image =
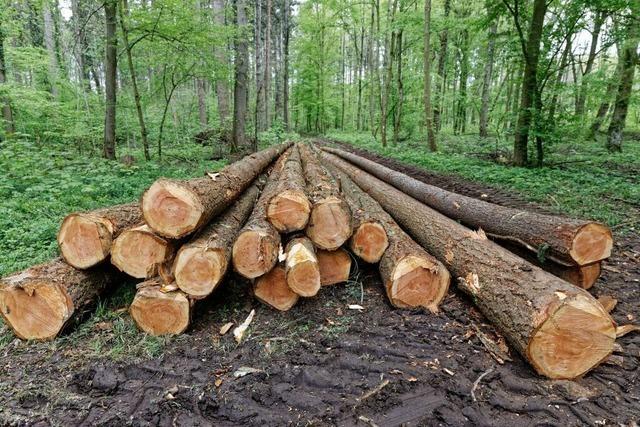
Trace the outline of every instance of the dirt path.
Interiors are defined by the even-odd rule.
[[[392,309],[385,299],[376,270],[362,265],[353,284],[324,288],[316,298],[303,301],[286,314],[278,313],[251,300],[246,282],[233,278],[196,313],[194,326],[188,334],[168,341],[161,357],[130,360],[126,357],[116,362],[103,356],[87,357],[84,351],[96,334],[117,334],[115,330],[97,330],[90,334],[74,332],[59,343],[24,344],[16,341],[0,349],[0,425],[229,425],[394,425],[498,426],[529,425],[631,425],[640,418],[640,333],[621,337],[614,364],[603,365],[576,382],[546,380],[536,376],[517,354],[512,354],[513,361],[498,365],[475,334],[476,327],[496,339],[495,331],[462,295],[452,291],[438,315]],[[620,300],[612,315],[621,324],[640,317],[640,235],[621,237],[594,290],[594,295],[610,295]],[[229,334],[220,338],[217,331],[227,321],[241,322],[253,307],[257,312],[248,340],[238,347]],[[475,184],[468,188],[457,179],[455,189],[466,194],[491,194],[491,200],[517,207],[522,200],[500,199],[502,192]],[[260,370],[241,377],[233,376],[243,366]],[[428,177],[446,188],[448,178]],[[347,304],[362,304],[364,311],[348,310]],[[421,179],[410,166],[402,170]]]

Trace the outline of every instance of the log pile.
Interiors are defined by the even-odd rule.
[[[348,282],[355,259],[377,265],[388,301],[394,307],[435,313],[447,294],[452,274],[459,290],[468,295],[483,314],[537,372],[550,378],[577,378],[610,356],[616,336],[616,325],[602,305],[587,292],[600,275],[600,263],[611,254],[612,242],[610,230],[602,224],[537,214],[506,208],[446,191],[420,182],[365,158],[334,148],[289,143],[259,151],[204,177],[188,180],[160,179],[153,183],[136,203],[69,215],[62,222],[57,240],[62,258],[14,274],[0,281],[0,313],[19,338],[45,340],[57,337],[66,326],[88,314],[100,297],[124,281],[124,275],[141,280],[129,309],[132,318],[141,330],[152,335],[181,334],[190,327],[194,306],[204,299],[213,297],[230,270],[250,281],[254,299],[276,310],[288,311],[302,299],[321,296],[324,287]]]

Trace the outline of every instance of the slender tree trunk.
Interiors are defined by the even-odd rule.
[[[116,159],[115,149],[116,139],[116,112],[117,68],[117,0],[106,0],[104,5],[105,13],[106,40],[105,75],[105,113],[104,136],[104,147],[103,154],[106,159]]]
[[[395,30],[391,30],[391,37],[387,34],[385,37],[384,57],[383,61],[385,70],[384,80],[380,98],[380,108],[381,118],[380,122],[381,142],[383,147],[387,146],[387,136],[388,108],[388,104],[391,88],[391,83],[393,79],[393,62],[396,34]],[[387,16],[387,20],[390,27],[393,28],[395,18],[395,14],[397,6],[397,0],[388,3]]]
[[[255,124],[254,129],[254,136],[257,141],[258,132],[265,130],[265,125],[264,121],[265,113],[264,80],[265,74],[264,69],[263,58],[264,50],[262,36],[263,38],[262,19],[262,0],[257,0],[255,3],[255,71],[256,93],[256,99],[254,117]]]
[[[466,128],[467,116],[466,112],[467,108],[467,85],[469,69],[469,38],[468,31],[465,27],[462,32],[462,40],[460,64],[460,70],[459,93],[456,116],[458,126],[457,127],[458,133],[462,134],[466,132]]]
[[[247,84],[248,68],[248,44],[243,31],[247,24],[247,20],[244,0],[235,0],[236,16],[236,23],[239,34],[236,38],[235,43],[236,53],[235,62],[234,107],[232,149],[233,153],[241,146],[245,145],[245,134],[246,116],[248,92]]]
[[[585,67],[585,68],[581,75],[581,82],[578,97],[576,103],[576,115],[581,116],[584,114],[584,109],[586,100],[587,84],[586,77],[592,70],[597,54],[597,45],[602,25],[606,14],[602,11],[597,11],[594,20],[594,27],[591,33],[592,34],[589,53]]]
[[[345,47],[346,45],[345,34],[342,34],[341,41],[341,65],[340,69],[341,77],[340,75],[341,89],[341,104],[340,123],[339,125],[341,130],[344,130],[345,108],[345,63],[346,59],[345,56]]]
[[[290,7],[289,0],[284,0],[284,11],[283,15],[284,23],[283,54],[284,58],[283,65],[283,118],[286,132],[290,131],[289,116],[289,48],[290,26],[289,22],[290,20]]]
[[[437,69],[438,79],[438,83],[436,86],[436,92],[434,98],[435,99],[433,113],[433,118],[435,130],[438,131],[441,129],[441,109],[445,87],[445,83],[446,77],[445,72],[445,68],[447,56],[448,40],[448,26],[445,26],[439,35],[440,39],[440,48]],[[451,6],[451,0],[444,0],[444,16],[445,20],[449,18]]]
[[[264,48],[264,78],[263,83],[264,91],[264,129],[268,129],[271,127],[270,112],[271,66],[270,61],[271,39],[271,0],[267,0],[266,9],[266,22]]]
[[[225,126],[228,120],[230,114],[229,99],[229,89],[227,83],[227,74],[223,72],[220,76],[216,75],[215,86],[219,120],[221,126]],[[213,18],[217,31],[224,28],[225,23],[224,0],[212,0]],[[218,65],[226,71],[228,68],[228,58],[226,50],[224,46],[216,46],[214,49],[214,56]]]
[[[357,91],[357,102],[356,125],[356,130],[361,131],[363,127],[362,122],[362,81],[364,62],[364,34],[365,36],[364,22],[361,22],[360,33],[360,48],[358,56],[357,75],[358,86]],[[364,14],[362,14],[362,20],[364,20]],[[356,42],[356,53],[357,51],[357,40]]]
[[[282,115],[282,41],[283,37],[282,26],[282,17],[281,15],[274,21],[274,30],[275,36],[272,44],[274,83],[274,120],[281,123]],[[282,14],[282,9],[278,9],[276,4],[275,10],[279,10]],[[275,11],[274,15],[278,15]]]
[[[603,100],[600,104],[593,122],[590,127],[589,138],[591,139],[595,138],[596,133],[599,132],[602,125],[610,108],[611,102],[610,94],[615,92],[619,81],[622,69],[622,61],[619,61],[614,73],[607,85]]]
[[[2,118],[4,122],[4,129],[7,134],[11,134],[15,132],[15,130],[13,118],[12,111],[9,99],[5,97],[0,98],[0,103],[2,107]],[[4,50],[4,33],[2,27],[2,23],[0,23],[0,88],[7,83]]]
[[[424,74],[423,76],[424,80],[424,101],[425,123],[427,131],[428,143],[430,151],[433,152],[437,151],[437,146],[433,122],[433,118],[431,104],[431,60],[430,37],[431,2],[431,0],[425,0],[424,13],[424,44],[423,48]]]
[[[572,49],[572,44],[570,38],[567,41],[567,42],[561,58],[560,64],[560,68],[557,73],[553,88],[553,94],[549,105],[548,120],[547,118],[548,123],[553,123],[557,107],[560,87],[562,82],[562,78],[565,72],[567,65],[568,59],[568,55]]]
[[[48,56],[49,66],[48,81],[49,79],[50,90],[53,97],[56,101],[59,97],[58,88],[58,74],[59,66],[56,54],[56,50],[54,34],[54,24],[49,0],[44,0],[42,5],[43,9],[44,27],[44,41]]]
[[[479,131],[480,137],[486,138],[488,135],[488,129],[491,85],[494,61],[495,47],[495,42],[497,30],[497,22],[494,21],[489,31],[489,35],[487,51],[487,57],[484,69],[481,102],[479,125]]]
[[[396,40],[396,52],[397,68],[396,77],[398,97],[395,111],[394,120],[393,145],[397,145],[399,140],[399,133],[401,128],[404,100],[404,92],[402,74],[402,60],[403,38],[403,30],[400,28]]]
[[[83,8],[80,4],[80,0],[71,0],[72,7],[74,30],[77,46],[76,59],[78,66],[80,83],[86,87],[86,92],[91,93],[91,88],[89,70],[88,66],[90,62],[87,57],[87,44],[85,26],[85,17]]]

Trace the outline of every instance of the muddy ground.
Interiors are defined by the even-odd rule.
[[[463,295],[453,290],[443,303],[440,315],[393,309],[387,302],[375,268],[360,264],[351,283],[323,289],[316,298],[304,300],[287,313],[278,313],[252,300],[246,282],[231,276],[223,288],[197,309],[192,328],[185,335],[158,343],[135,331],[124,309],[101,321],[95,318],[53,343],[27,344],[14,339],[0,349],[0,425],[91,425],[95,426],[150,425],[174,426],[207,425],[381,425],[513,426],[634,425],[640,421],[640,333],[623,336],[613,359],[575,382],[546,380],[536,375],[518,355],[511,353],[512,360],[499,365],[478,338],[477,329],[497,341],[501,338]],[[603,275],[593,289],[595,296],[610,295],[619,301],[612,315],[621,324],[640,318],[640,235],[618,237],[613,256],[605,265]],[[458,192],[504,204],[543,210],[505,192],[450,177],[437,176],[411,167],[400,167],[406,172]],[[246,341],[237,346],[230,333],[220,337],[218,330],[227,321],[241,322],[253,307],[257,313]],[[134,341],[134,353],[112,351]],[[106,300],[107,309],[117,309],[119,302]],[[365,310],[349,310],[348,304],[361,304]],[[254,371],[240,376],[247,366]],[[384,160],[389,166],[403,166]]]

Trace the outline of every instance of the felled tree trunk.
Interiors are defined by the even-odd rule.
[[[320,282],[321,286],[326,286],[345,282],[349,280],[349,278],[351,267],[351,256],[345,250],[340,248],[334,251],[317,250],[316,255],[320,273]]]
[[[138,285],[136,294],[129,308],[130,313],[137,326],[143,331],[153,336],[168,335],[179,335],[187,329],[190,323],[192,302],[188,299],[186,294],[181,291],[174,285],[163,285],[158,278],[149,280]]]
[[[520,245],[535,253],[544,252],[546,257],[560,264],[569,265],[587,265],[601,260],[610,256],[613,243],[611,231],[607,226],[599,223],[539,214],[500,206],[454,193],[429,185],[372,161],[345,151],[327,147],[323,149],[344,159],[362,168],[371,174],[451,218],[461,221],[468,226],[481,229],[496,239],[511,241]]]
[[[90,270],[77,270],[59,258],[50,262],[32,267],[4,278],[0,282],[0,314],[19,338],[27,340],[50,340],[59,335],[67,325],[80,318],[95,306],[98,297],[111,287],[117,285],[121,276],[108,265],[100,266]]]
[[[121,271],[135,278],[142,279],[151,278],[157,276],[161,265],[171,263],[175,253],[174,246],[172,242],[155,234],[146,224],[124,230],[113,243],[111,254],[111,263]]]
[[[319,162],[316,156],[308,145],[302,144],[298,146],[300,152],[307,188],[307,194],[312,203],[312,208],[308,224],[306,228],[306,234],[318,248],[329,250],[335,250],[348,240],[352,233],[351,214],[348,206],[341,195],[339,185],[327,170]]]
[[[254,287],[254,296],[260,301],[280,311],[287,311],[297,303],[299,296],[289,288],[286,279],[285,267],[281,265],[276,265],[271,271],[255,280]]]
[[[384,182],[331,154],[325,154],[324,158],[349,175],[355,183],[377,200],[420,244],[441,260],[458,279],[459,288],[473,298],[473,302],[524,358],[542,375],[552,378],[574,379],[591,370],[611,354],[616,336],[615,322],[589,293],[564,281],[525,261],[487,239],[482,231],[475,232],[440,214]]]
[[[299,237],[291,240],[286,247],[286,277],[287,283],[290,289],[297,294],[304,297],[310,297],[315,296],[321,287],[320,276],[320,271],[316,254],[311,240],[305,237]]]
[[[197,236],[179,250],[173,265],[173,270],[177,286],[192,298],[203,298],[212,293],[224,277],[231,259],[231,250],[234,241],[240,229],[248,217],[258,196],[259,190],[258,185],[254,184],[222,215],[213,221]]]
[[[77,212],[67,215],[62,222],[57,238],[60,253],[67,263],[78,269],[87,269],[103,261],[109,256],[113,242],[123,230],[138,224],[142,222],[142,215],[138,203],[130,203],[82,213]]]
[[[278,156],[287,148],[289,144],[281,144],[250,155],[222,169],[219,173],[209,174],[205,177],[186,181],[163,179],[156,180],[152,185],[142,196],[141,207],[146,223],[157,233],[162,236],[175,239],[185,237],[206,225],[212,218],[223,210],[240,195],[259,174]]]
[[[267,217],[273,226],[281,233],[287,233],[302,230],[306,227],[309,217],[311,209],[311,205],[306,195],[305,188],[305,182],[300,159],[300,155],[297,146],[292,148],[291,152],[286,161],[283,169],[277,183],[274,196],[269,201],[267,212]]]

